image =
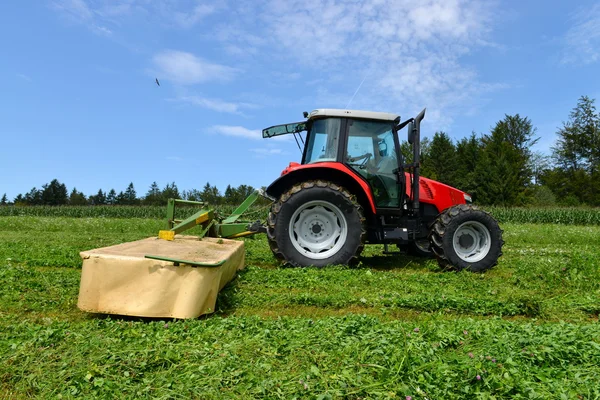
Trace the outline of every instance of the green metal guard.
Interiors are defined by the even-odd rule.
[[[256,190],[245,199],[240,206],[238,206],[234,212],[227,218],[223,220],[222,224],[230,224],[236,222],[241,215],[258,199],[259,195],[259,191]]]
[[[231,238],[248,236],[259,232],[249,230],[249,222],[237,222],[238,220],[259,197],[260,191],[256,190],[251,194],[242,202],[229,217],[221,220],[218,216],[214,209],[210,208],[207,203],[187,200],[175,199],[169,199],[167,206],[167,229],[159,231],[159,239],[174,240],[175,235],[181,233],[198,225],[202,225],[202,229],[199,235],[200,238],[207,236],[212,237]],[[201,210],[189,217],[182,220],[175,219],[177,204],[191,204],[201,207]]]

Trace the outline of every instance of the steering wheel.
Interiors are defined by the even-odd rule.
[[[368,162],[371,159],[372,155],[371,153],[366,153],[364,154],[359,156],[353,157],[347,156],[347,161],[352,165],[358,166],[361,169],[365,169]],[[359,164],[354,162],[361,160],[362,160]]]

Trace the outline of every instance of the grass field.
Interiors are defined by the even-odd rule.
[[[591,220],[590,225],[542,224],[504,222],[505,250],[499,266],[484,274],[439,272],[435,261],[403,256],[384,256],[380,246],[367,246],[359,266],[297,269],[278,267],[263,236],[246,240],[246,269],[219,295],[217,313],[194,321],[147,320],[89,315],[76,309],[80,272],[79,251],[153,236],[163,223],[155,219],[42,217],[26,216],[0,216],[0,398],[52,397],[149,398],[360,398],[425,399],[486,398],[600,399],[600,227]]]

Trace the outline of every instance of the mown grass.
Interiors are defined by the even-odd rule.
[[[29,217],[0,217],[0,260],[8,259],[14,263],[36,266],[55,266],[78,267],[82,264],[78,252],[99,247],[103,247],[156,235],[159,229],[164,229],[164,222],[156,219],[140,219],[136,218],[126,219],[91,218]]]
[[[0,332],[9,339],[3,341],[0,350],[3,356],[0,377],[7,395],[48,397],[195,398],[402,398],[409,396],[416,398],[594,398],[600,394],[597,383],[600,372],[599,325],[515,323],[498,319],[479,320],[465,319],[450,321],[433,316],[417,323],[410,321],[383,321],[371,316],[348,315],[343,317],[266,319],[255,316],[222,318],[217,317],[193,321],[134,321],[119,319],[91,319],[78,323],[47,318],[38,323],[22,320],[0,325]]]
[[[503,223],[506,242],[500,265],[485,274],[439,272],[435,260],[383,255],[381,246],[368,246],[359,266],[297,269],[277,266],[262,235],[246,241],[246,269],[220,293],[216,314],[188,322],[96,316],[83,313],[76,308],[80,271],[79,251],[155,235],[162,221],[138,219],[27,217],[0,217],[0,393],[7,398],[51,397],[200,398],[406,398],[600,398],[600,227]]]

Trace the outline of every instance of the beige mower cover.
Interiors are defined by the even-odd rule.
[[[240,241],[211,238],[198,239],[197,237],[177,235],[173,241],[152,238],[81,252],[83,262],[78,306],[81,310],[89,312],[147,317],[195,318],[201,315],[214,312],[218,292],[235,276],[236,271],[244,267],[244,243]],[[217,263],[225,259],[225,263],[218,267],[197,267],[181,263],[176,267],[173,262],[145,258],[145,254],[204,263]]]

